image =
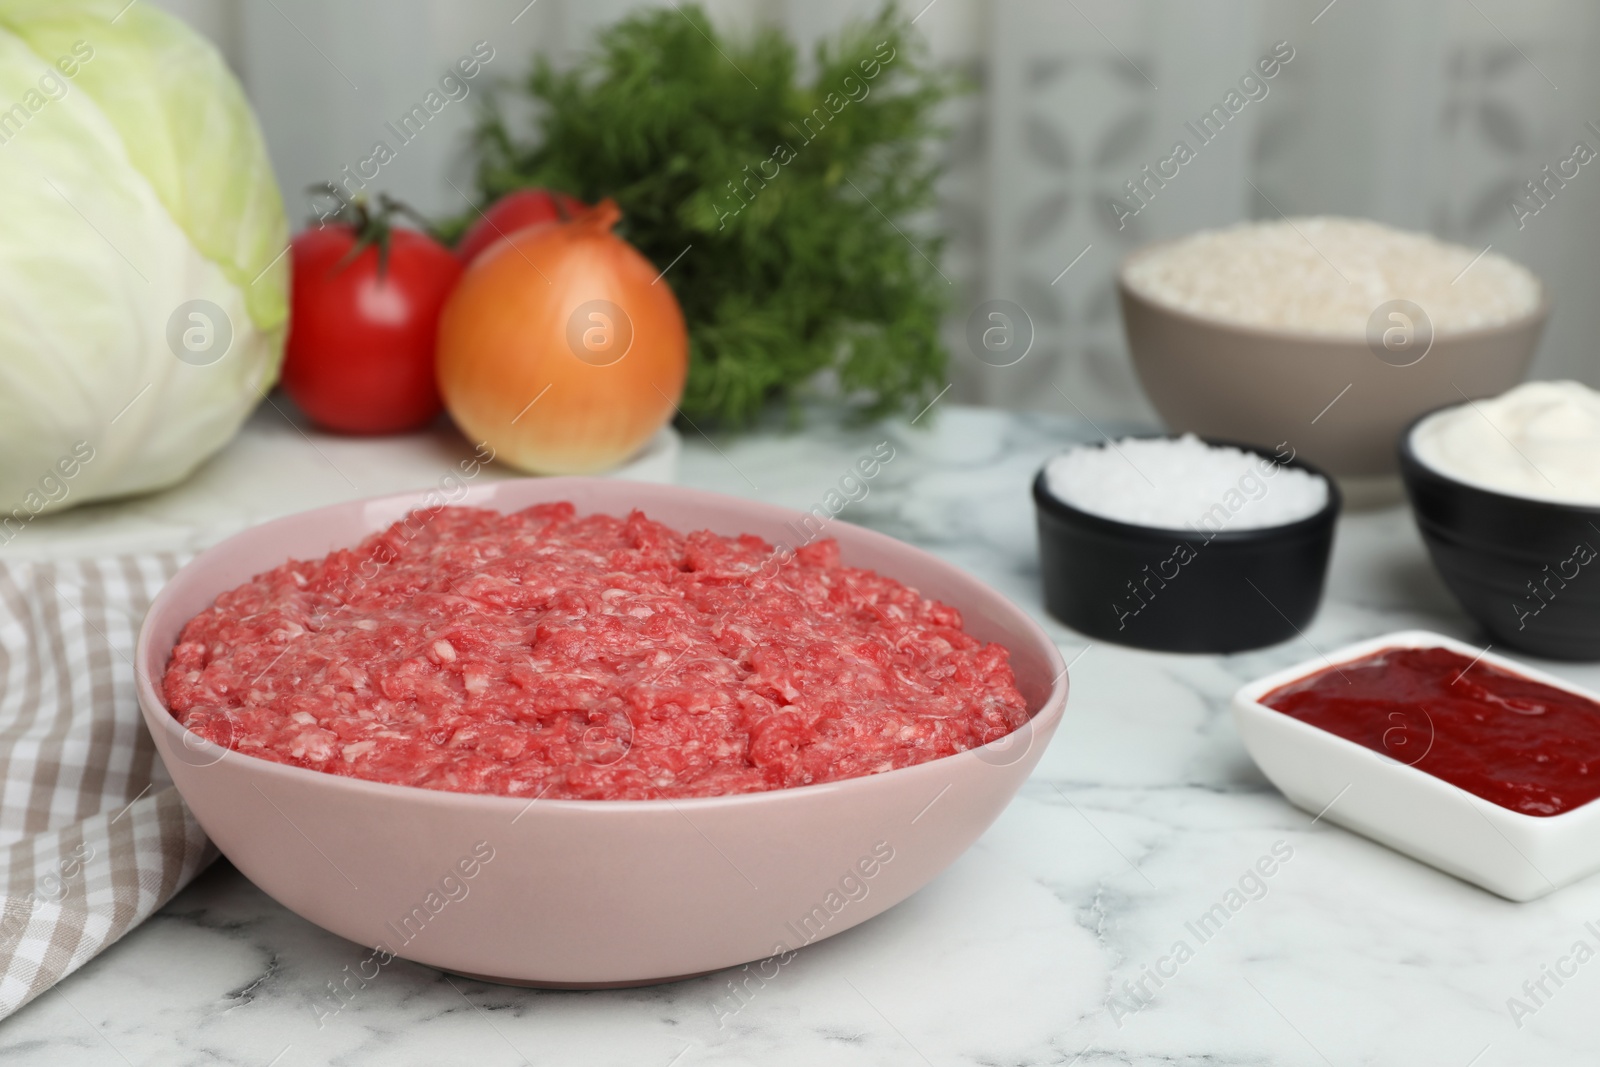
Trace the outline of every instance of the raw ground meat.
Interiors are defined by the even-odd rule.
[[[769,545],[757,537],[678,532],[641,514],[579,517],[563,502],[512,513],[451,507],[419,512],[357,546],[316,561],[291,561],[225,594],[185,626],[162,680],[168,707],[184,726],[221,745],[260,758],[362,779],[452,791],[569,799],[647,799],[722,795],[794,787],[881,772],[968,750],[1010,733],[1029,717],[1003,649],[964,634],[959,612],[871,571],[842,567],[832,540],[804,546],[780,568]]]

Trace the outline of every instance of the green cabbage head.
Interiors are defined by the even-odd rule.
[[[166,487],[184,478],[230,439],[277,375],[287,319],[287,221],[259,128],[239,86],[216,51],[184,24],[144,3],[110,0],[0,0],[0,544],[44,510]]]

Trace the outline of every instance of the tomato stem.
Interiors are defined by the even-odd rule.
[[[438,241],[438,235],[431,220],[405,203],[384,192],[378,193],[376,210],[364,190],[349,197],[331,181],[310,185],[309,191],[317,195],[330,196],[339,201],[340,209],[332,218],[340,225],[348,226],[356,233],[356,240],[347,254],[339,260],[334,269],[339,270],[355,260],[369,245],[377,250],[377,278],[381,281],[386,270],[394,218],[399,217],[413,221],[422,232]],[[319,218],[319,226],[326,225],[328,216]]]

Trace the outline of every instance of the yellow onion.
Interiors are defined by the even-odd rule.
[[[581,474],[614,468],[638,451],[674,414],[688,373],[688,338],[682,312],[667,282],[642,254],[611,232],[622,213],[609,198],[567,222],[547,223],[513,233],[477,258],[466,271],[441,313],[437,348],[437,378],[446,408],[469,439],[489,444],[498,458],[519,469],[538,474]]]

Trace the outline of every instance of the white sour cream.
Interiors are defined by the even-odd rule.
[[[1572,504],[1600,505],[1600,393],[1576,381],[1538,381],[1522,384],[1495,398],[1465,403],[1430,416],[1414,429],[1411,442],[1417,457],[1429,467],[1449,477],[1482,488],[1514,496]]]

